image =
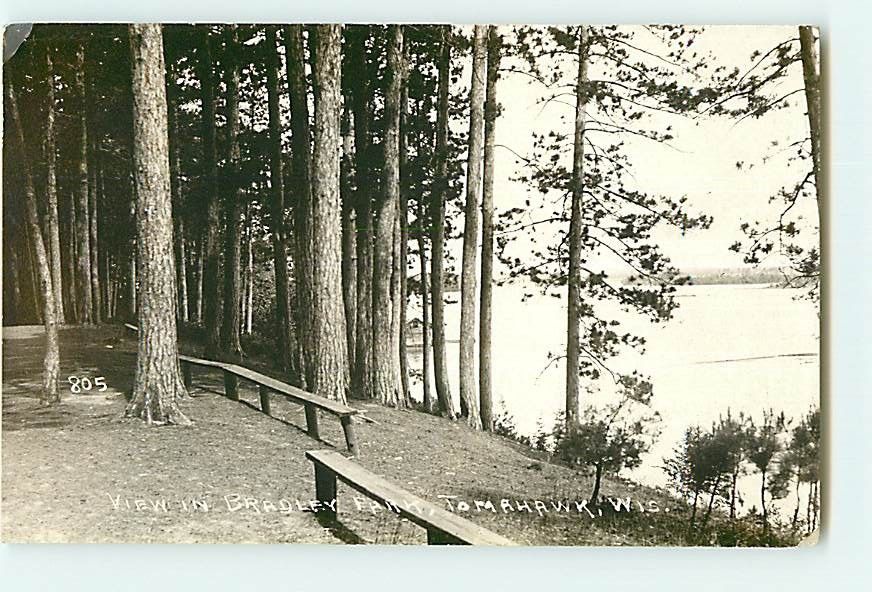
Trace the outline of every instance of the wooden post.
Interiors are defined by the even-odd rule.
[[[261,410],[264,414],[271,415],[271,410],[270,391],[266,386],[260,385],[259,388],[259,394]]]
[[[359,456],[353,425],[353,416],[349,415],[347,416],[341,416],[340,421],[345,435],[348,451],[354,456]]]
[[[306,421],[307,427],[307,431],[310,436],[315,439],[320,439],[318,421],[317,410],[313,405],[305,404],[305,411]]]
[[[230,400],[239,401],[238,384],[238,377],[230,372],[224,370],[224,376],[225,394]]]
[[[335,503],[337,486],[335,473],[317,461],[313,461],[315,475],[316,495],[316,499],[321,502],[322,510],[317,513],[319,519],[323,519],[329,521],[335,521],[337,504]]]
[[[181,362],[181,368],[183,377],[183,381],[186,389],[190,389],[192,385],[192,368],[191,364],[185,362]]]

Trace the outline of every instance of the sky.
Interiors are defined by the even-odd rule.
[[[676,197],[687,196],[691,211],[704,212],[715,219],[710,229],[692,231],[685,235],[675,228],[658,231],[653,238],[678,267],[685,270],[743,266],[741,256],[729,250],[729,245],[742,238],[739,226],[743,221],[770,220],[777,207],[768,200],[780,187],[794,185],[801,177],[797,166],[787,167],[784,153],[763,164],[763,158],[777,151],[771,144],[776,140],[781,147],[808,134],[804,93],[796,93],[791,99],[791,106],[758,119],[747,119],[737,125],[734,120],[716,117],[691,119],[665,115],[651,118],[652,125],[672,125],[675,138],[671,148],[645,140],[629,141],[634,176],[639,190]],[[545,92],[524,75],[507,73],[499,80],[498,95],[503,111],[496,124],[496,144],[507,146],[496,150],[494,200],[497,213],[522,205],[529,196],[523,184],[512,180],[521,170],[513,151],[523,155],[531,153],[533,131],[557,130],[572,134],[572,106],[553,103],[544,109],[537,102]],[[796,27],[772,26],[707,26],[696,42],[697,51],[710,51],[715,62],[744,71],[752,63],[750,56],[754,50],[766,50],[797,34]],[[803,87],[801,66],[796,63],[778,88],[785,92]],[[806,204],[804,214],[817,225],[817,215],[812,204]],[[470,69],[466,67],[460,83],[468,88]],[[461,248],[459,239],[450,246],[459,259]],[[768,264],[780,264],[776,258]]]

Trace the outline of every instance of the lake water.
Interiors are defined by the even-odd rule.
[[[647,338],[646,354],[627,353],[613,361],[613,368],[624,373],[634,370],[651,377],[654,387],[653,407],[662,417],[660,438],[645,457],[641,467],[626,475],[648,485],[665,485],[666,479],[660,467],[664,456],[669,456],[689,425],[708,426],[729,409],[760,419],[764,409],[772,408],[797,419],[819,403],[819,327],[816,305],[797,298],[799,291],[756,285],[705,285],[679,287],[679,306],[670,322],[655,325],[644,319],[622,316],[626,327]],[[495,408],[502,406],[512,415],[521,434],[534,434],[540,421],[550,428],[555,414],[564,407],[565,366],[561,361],[548,366],[549,353],[565,354],[565,300],[539,294],[523,302],[523,289],[516,286],[505,286],[494,289],[493,359]],[[449,373],[453,395],[458,397],[458,366],[459,304],[446,305]],[[740,488],[752,504],[759,486],[758,477],[745,479]],[[412,368],[421,371],[421,350],[414,350],[409,361]],[[421,398],[421,382],[413,385],[415,398]],[[581,392],[582,405],[595,396]]]

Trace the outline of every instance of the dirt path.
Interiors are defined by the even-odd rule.
[[[323,443],[307,437],[302,407],[275,399],[272,419],[257,411],[257,390],[242,385],[242,404],[226,400],[219,375],[195,368],[193,398],[182,405],[195,426],[148,428],[140,421],[121,418],[132,384],[134,341],[117,328],[62,330],[62,386],[68,387],[66,376],[106,377],[106,392],[74,395],[66,391],[61,405],[47,410],[37,404],[34,378],[41,372],[42,341],[39,330],[6,328],[3,337],[2,537],[4,541],[149,542],[263,542],[425,544],[425,531],[339,485],[340,529],[324,530],[311,512],[303,511],[314,495],[312,468],[302,453],[309,449],[343,445],[342,431],[333,416],[321,416]],[[587,498],[591,484],[589,478],[573,470],[546,462],[501,437],[471,431],[464,425],[413,411],[399,411],[354,401],[375,423],[358,423],[361,454],[358,462],[427,500],[462,513],[466,517],[523,544],[676,544],[674,503],[662,493],[621,481],[605,481],[604,494],[632,500],[632,511],[611,515],[590,514],[572,504]],[[554,508],[568,502],[568,512]],[[641,511],[655,504],[658,512]]]

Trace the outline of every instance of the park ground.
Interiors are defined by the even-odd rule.
[[[321,415],[322,442],[306,436],[303,408],[274,396],[272,418],[260,413],[255,386],[241,383],[241,403],[224,398],[220,374],[195,367],[191,400],[181,402],[183,410],[195,423],[189,427],[148,427],[142,421],[122,417],[133,380],[136,339],[121,326],[75,327],[61,329],[61,405],[42,407],[37,400],[44,338],[40,327],[7,327],[3,329],[2,425],[2,509],[0,531],[3,542],[208,542],[424,544],[425,531],[382,507],[375,509],[366,498],[339,484],[339,525],[325,528],[307,508],[314,495],[313,471],[303,452],[321,448],[343,449],[342,430],[333,416]],[[630,501],[633,509],[590,514],[574,505],[590,496],[591,477],[556,463],[498,435],[472,431],[463,424],[412,410],[395,410],[355,400],[349,402],[370,419],[356,424],[361,453],[357,462],[426,500],[456,512],[523,545],[681,545],[685,508],[665,493],[618,479],[605,479],[602,494]],[[71,394],[69,377],[105,377],[107,390]],[[569,502],[569,511],[560,508],[560,502]]]

